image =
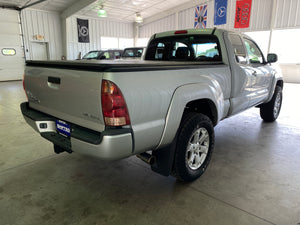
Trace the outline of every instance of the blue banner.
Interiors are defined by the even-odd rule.
[[[219,25],[226,24],[227,20],[227,0],[215,0],[214,15],[214,25]]]

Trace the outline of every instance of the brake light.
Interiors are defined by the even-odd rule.
[[[121,91],[120,90],[113,82],[107,80],[103,80],[102,83],[101,93],[102,109],[105,125],[110,126],[121,126],[128,125],[130,124],[130,120],[128,111],[126,103]]]
[[[189,32],[186,30],[177,30],[179,31],[175,31],[174,34],[187,34]]]

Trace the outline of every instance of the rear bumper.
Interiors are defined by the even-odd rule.
[[[68,151],[72,151],[97,157],[106,160],[114,160],[128,157],[128,156],[132,155],[133,149],[133,144],[131,130],[129,129],[111,129],[100,132],[95,131],[70,123],[71,129],[71,136],[68,138],[57,133],[55,121],[59,119],[30,108],[28,102],[25,102],[20,105],[22,113],[26,122],[43,137],[53,143]]]

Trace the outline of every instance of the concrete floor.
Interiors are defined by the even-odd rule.
[[[190,184],[183,184],[170,177],[163,177],[151,171],[148,166],[135,157],[111,163],[75,154],[54,154],[50,143],[42,139],[24,122],[19,109],[19,103],[25,100],[21,82],[0,82],[0,225],[56,225],[60,224],[105,225],[118,224],[155,225],[182,224],[225,225],[266,225],[270,224],[295,225],[300,224],[300,108],[299,104],[300,84],[286,84],[284,90],[284,100],[281,114],[276,123],[263,123],[259,116],[258,109],[254,108],[243,113],[223,121],[216,128],[216,144],[211,163],[206,172],[201,178]]]

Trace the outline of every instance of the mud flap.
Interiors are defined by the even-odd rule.
[[[175,138],[173,142],[168,146],[164,148],[153,151],[151,155],[155,157],[155,162],[152,166],[151,164],[151,169],[155,172],[160,174],[164,176],[168,176],[171,174],[173,167],[174,158],[176,145],[176,141],[174,141],[178,139]]]

